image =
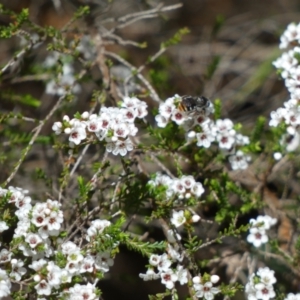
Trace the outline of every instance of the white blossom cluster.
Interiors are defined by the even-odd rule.
[[[259,216],[255,219],[250,219],[251,229],[250,227],[249,233],[251,233],[247,236],[247,240],[250,244],[251,242],[255,247],[259,247],[263,244],[267,243],[269,239],[267,234],[267,230],[269,230],[271,226],[275,225],[277,223],[277,219],[266,215],[264,216]]]
[[[175,287],[175,283],[178,282],[182,285],[187,284],[189,280],[189,274],[188,270],[181,264],[183,260],[184,256],[180,251],[177,241],[181,240],[181,236],[177,233],[170,229],[167,233],[167,237],[168,241],[166,253],[162,254],[163,255],[152,254],[149,259],[149,266],[145,274],[142,273],[138,275],[145,281],[161,279],[161,283],[165,285],[167,289],[172,289]],[[213,299],[215,294],[219,293],[219,288],[213,287],[213,283],[217,283],[219,281],[219,277],[215,275],[210,276],[210,280],[204,280],[201,275],[193,277],[193,286],[196,298],[203,298],[209,300]]]
[[[275,293],[273,285],[275,284],[277,280],[276,279],[274,275],[274,271],[269,269],[270,268],[266,267],[264,268],[259,268],[259,269],[256,274],[252,274],[249,279],[249,281],[246,285],[245,287],[245,291],[247,295],[247,299],[250,300],[260,300],[258,299],[267,300],[275,297]]]
[[[282,124],[286,127],[286,132],[279,143],[289,152],[293,151],[298,148],[300,141],[299,133],[300,117],[300,106],[299,108],[300,100],[300,60],[300,24],[291,23],[281,37],[281,41],[279,47],[282,49],[287,49],[273,64],[278,70],[284,82],[286,87],[290,94],[290,99],[283,104],[283,106],[274,111],[271,112],[269,125],[273,127],[277,127]],[[274,155],[274,159],[280,159],[282,156],[281,152]]]
[[[151,186],[155,187],[160,186],[164,186],[167,188],[166,193],[166,199],[175,198],[181,200],[188,199],[192,197],[199,198],[204,192],[203,186],[200,182],[196,182],[193,176],[189,175],[187,176],[183,176],[180,178],[172,178],[167,175],[164,175],[158,172],[153,180],[151,180],[147,183]]]
[[[93,274],[97,272],[107,273],[114,262],[110,254],[113,249],[108,249],[103,252],[91,252],[91,248],[85,246],[85,251],[71,241],[64,241],[58,237],[62,230],[63,221],[63,214],[60,208],[61,204],[58,201],[49,199],[42,203],[38,202],[33,205],[30,197],[26,195],[27,191],[19,188],[9,187],[9,189],[0,188],[0,197],[6,200],[9,205],[14,205],[16,209],[15,214],[18,219],[17,227],[14,229],[13,239],[18,241],[16,246],[13,251],[3,247],[0,252],[0,264],[2,269],[0,269],[0,299],[9,295],[11,287],[11,280],[20,282],[23,280],[33,279],[36,292],[38,296],[55,296],[60,298],[69,299],[87,300],[98,299],[99,295],[98,291],[95,286],[90,283],[82,285],[78,284],[78,278],[82,278],[83,282],[86,282],[86,273]],[[88,244],[93,245],[98,235],[102,234],[104,229],[112,224],[108,221],[98,219],[91,222],[91,226],[87,230],[86,240]],[[58,266],[55,262],[55,256],[64,257],[64,267]],[[0,221],[0,231],[3,232],[9,228],[5,221]],[[106,234],[104,238],[109,239],[112,238]],[[73,282],[75,275],[77,279],[77,283]],[[64,286],[68,283],[69,289]]]
[[[229,156],[229,161],[233,170],[246,169],[250,160],[250,156],[246,155],[242,150],[236,150],[236,147],[243,146],[249,144],[249,138],[236,132],[233,122],[229,119],[219,119],[215,122],[208,117],[213,111],[213,106],[211,102],[209,102],[209,106],[202,111],[194,114],[184,111],[179,110],[178,106],[181,100],[180,96],[176,95],[173,97],[169,98],[159,106],[159,114],[155,117],[158,127],[165,127],[170,121],[174,121],[177,125],[182,125],[187,132],[186,138],[189,141],[197,140],[197,146],[207,148],[211,147],[212,143],[216,142],[220,148]],[[196,131],[190,129],[196,126],[199,126]],[[198,132],[200,127],[200,132]]]
[[[93,42],[93,38],[89,35],[82,35],[82,36],[79,43],[76,48],[76,50],[80,52],[83,56],[85,60],[93,60],[96,58],[97,52],[96,48]],[[74,44],[73,42],[72,44]]]
[[[134,123],[136,118],[144,118],[147,114],[147,104],[134,97],[124,97],[121,108],[111,107],[102,107],[99,114],[90,114],[87,112],[82,113],[80,118],[75,118],[71,119],[67,116],[64,115],[63,122],[55,122],[52,127],[52,130],[58,135],[62,133],[69,135],[69,139],[70,147],[72,147],[93,138],[106,141],[106,151],[116,155],[126,156],[127,152],[132,150],[134,146],[130,138],[131,137],[135,136],[138,130]]]
[[[53,52],[55,53],[47,57],[44,63],[44,67],[47,69],[51,69],[60,62],[62,64],[61,71],[58,78],[48,81],[46,87],[46,93],[49,94],[61,96],[65,95],[70,88],[73,94],[78,94],[81,90],[81,86],[76,82],[73,65],[68,61],[66,57],[62,55],[57,52]]]
[[[293,293],[289,293],[284,299],[285,300],[300,300],[300,293],[294,294]]]
[[[299,24],[292,23],[288,25],[287,28],[280,38],[280,43],[279,47],[280,49],[284,49],[288,47],[288,46],[292,46],[300,44],[300,24]]]
[[[1,299],[10,295],[11,283],[9,276],[8,276],[6,271],[0,268],[0,299]]]

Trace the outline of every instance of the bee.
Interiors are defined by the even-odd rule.
[[[178,108],[179,111],[186,112],[189,114],[197,114],[204,113],[206,109],[210,106],[210,100],[207,98],[203,96],[198,97],[196,96],[190,96],[184,95],[186,96],[182,96],[177,108]]]

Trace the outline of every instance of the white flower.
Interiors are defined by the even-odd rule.
[[[62,130],[62,123],[60,122],[55,122],[52,127],[52,129],[55,133],[57,135],[61,134]]]
[[[283,300],[300,300],[300,293],[296,294],[289,293],[285,299]]]
[[[130,151],[133,150],[134,147],[130,139],[126,139],[125,141],[119,140],[118,140],[115,142],[108,142],[106,146],[106,150],[107,152],[111,152],[115,155],[121,154],[119,155],[124,156]]]
[[[90,120],[86,121],[87,129],[89,132],[99,132],[101,129],[100,124],[101,126],[100,119],[96,114],[92,114],[89,118],[89,119]]]
[[[192,222],[195,223],[200,222],[198,221],[202,218],[198,215],[196,214],[192,216]]]
[[[88,119],[90,116],[89,112],[86,111],[81,114],[81,118],[86,119]]]
[[[39,271],[43,268],[43,266],[47,264],[47,261],[44,259],[38,259],[40,260],[33,261],[32,264],[29,265],[30,268],[38,272]]]
[[[61,283],[70,283],[72,280],[72,274],[69,273],[68,270],[64,269],[62,269],[60,273],[60,277]]]
[[[177,233],[178,232],[174,233],[175,232],[171,229],[170,228],[167,232],[167,238],[169,243],[175,243],[176,241],[176,239],[177,238],[178,242],[179,241],[181,240],[181,236]],[[176,237],[176,238],[175,237],[175,235],[176,233]]]
[[[193,176],[189,175],[187,176],[182,176],[180,180],[185,188],[188,189],[192,189],[195,184],[195,180]]]
[[[133,108],[137,106],[140,101],[138,98],[134,97],[129,97],[127,96],[122,99],[123,100],[122,107],[127,107],[127,108],[131,107]]]
[[[199,275],[200,276],[196,276],[192,278],[193,283],[196,284],[200,284],[201,282],[201,276]]]
[[[236,134],[236,144],[241,146],[246,145],[248,145],[250,142],[249,137],[245,136],[241,134]]]
[[[86,136],[86,131],[85,126],[84,126],[81,124],[78,125],[73,127],[71,130],[69,138],[69,141],[75,144],[75,145],[79,145],[81,142],[81,141],[85,139],[87,135]]]
[[[173,98],[170,98],[166,100],[165,103],[159,105],[159,111],[160,115],[167,119],[171,117],[172,113],[175,109],[174,100]]]
[[[109,114],[103,112],[103,114],[102,112],[98,119],[100,129],[106,132],[109,129],[112,122],[112,120],[109,115]]]
[[[273,155],[274,159],[276,160],[280,160],[282,158],[282,154],[279,152],[275,152]]]
[[[6,249],[2,249],[0,252],[0,263],[2,264],[10,261],[11,260],[12,252],[11,252]]]
[[[159,114],[155,116],[155,119],[157,123],[157,126],[162,128],[166,127],[166,126],[168,123],[168,119],[163,116]]]
[[[268,242],[268,237],[264,231],[258,228],[251,228],[250,234],[247,236],[247,240],[248,242],[253,244],[255,247],[259,247],[263,244]]]
[[[10,295],[11,283],[7,274],[5,271],[5,270],[0,269],[0,299],[1,299],[9,295]]]
[[[84,257],[83,256],[80,252],[80,251],[76,249],[77,250],[71,251],[73,252],[68,253],[67,260],[69,262],[73,262],[71,263],[77,264],[82,261]]]
[[[298,62],[296,58],[295,57],[295,53],[298,52],[299,52],[299,47],[295,47],[294,49],[290,50],[287,52],[285,52],[275,61],[273,63],[274,66],[281,71],[281,77],[285,79],[289,76],[290,72],[291,69],[297,66]]]
[[[181,125],[187,120],[187,116],[185,112],[179,111],[178,109],[174,109],[172,113],[171,120],[175,122],[176,123],[178,124],[176,125]]]
[[[1,233],[9,228],[6,223],[7,222],[1,221],[0,222],[0,233]]]
[[[275,225],[277,223],[277,219],[275,218],[273,218],[267,215],[263,216],[261,216],[261,215],[256,218],[258,219],[250,219],[250,221],[249,221],[252,227],[256,227],[262,230],[269,230],[271,226]],[[250,231],[251,233],[251,230]]]
[[[192,189],[192,193],[197,197],[199,197],[204,193],[204,189],[201,183],[197,182],[196,183],[193,187]]]
[[[294,151],[299,147],[300,141],[300,137],[298,133],[298,132],[295,131],[293,135],[289,134],[287,134],[283,135],[281,142],[280,140],[281,145],[285,145],[287,151],[290,152]]]
[[[278,108],[276,111],[272,111],[270,114],[271,119],[269,123],[269,126],[276,127],[284,120],[284,116],[286,113],[286,109],[281,107],[282,108]]]
[[[120,123],[122,124],[116,124],[114,127],[113,125],[114,135],[112,138],[113,143],[114,142],[118,141],[119,138],[124,139],[126,139],[129,133],[129,131],[125,123]]]
[[[154,280],[160,278],[160,275],[156,273],[155,273],[153,269],[149,269],[145,272],[147,273],[145,274],[140,273],[139,276],[141,278],[145,281]]]
[[[249,278],[249,282],[246,284],[245,291],[248,297],[248,299],[253,300],[261,299],[262,300],[267,300],[275,297],[275,293],[274,291],[273,284],[276,283],[276,279],[274,276],[274,271],[273,271],[266,267],[267,268],[260,268],[256,274],[256,277],[253,273]]]
[[[147,104],[144,102],[140,101],[139,105],[136,107],[137,115],[138,118],[144,118],[148,113],[147,108]]]
[[[96,256],[95,261],[95,265],[96,269],[100,270],[104,272],[108,272],[109,271],[109,267],[113,266],[114,262],[112,258],[110,257],[110,253],[106,252],[102,252],[104,253],[98,253]]]
[[[22,267],[24,266],[24,262],[20,260],[14,259],[12,259],[11,262],[11,266],[12,270],[10,274],[10,277],[13,277],[16,281],[20,281],[22,276],[27,272],[26,268]]]
[[[196,294],[196,297],[200,298],[204,297],[204,299],[210,300],[214,298],[214,295],[220,292],[220,291],[218,288],[214,287],[213,286],[212,282],[207,282],[203,284],[199,283],[201,284],[194,283],[194,288],[196,291],[195,296]]]
[[[50,295],[51,293],[51,287],[47,281],[43,279],[43,280],[40,281],[35,287],[36,290],[38,295]]]
[[[211,275],[210,281],[214,284],[218,282],[220,278],[218,275]]]
[[[95,262],[93,257],[91,256],[87,256],[89,257],[85,257],[81,263],[80,269],[80,273],[91,272],[89,273],[93,272],[94,268],[94,262]]]
[[[219,143],[219,146],[220,148],[230,150],[233,146],[235,142],[235,131],[233,130],[229,130],[231,131],[219,133],[216,138]]]
[[[239,149],[236,153],[236,154],[229,156],[229,161],[233,170],[242,170],[247,169],[248,165],[248,163],[250,160],[251,159],[250,156],[246,155],[240,150]]]
[[[249,281],[246,285],[245,288],[245,292],[247,295],[248,300],[257,300],[256,294],[257,290],[255,288],[254,283],[253,279],[254,281],[255,274],[252,274],[249,279]]]
[[[125,120],[130,123],[133,123],[138,114],[136,110],[134,108],[130,107],[131,108],[125,108],[122,110],[122,114],[123,114]]]
[[[149,264],[153,266],[157,266],[159,263],[161,259],[160,255],[152,254],[149,259]]]
[[[300,30],[299,25],[297,25],[293,23],[290,23],[284,33],[282,35],[280,39],[280,43],[279,48],[282,49],[286,48],[292,43],[299,40],[300,32]]]
[[[169,259],[167,254],[165,252],[164,254],[160,256],[160,260],[157,266],[157,268],[160,272],[169,270],[170,267],[172,263]]]
[[[274,275],[275,272],[267,267],[263,268],[260,268],[257,273],[258,276],[260,276],[261,280],[262,283],[266,285],[273,285],[277,281]]]
[[[51,287],[59,287],[59,285],[61,282],[61,269],[56,265],[55,265],[53,261],[50,261],[46,267],[48,272],[47,277],[48,282]]]
[[[63,216],[61,211],[51,211],[49,215],[47,216],[45,220],[45,224],[47,225],[49,231],[55,230],[59,230],[61,227],[61,223],[63,223]]]
[[[226,133],[231,130],[233,129],[233,122],[229,119],[223,119],[225,120],[218,119],[216,122],[215,127],[216,125],[216,130],[220,133]]]
[[[173,211],[172,217],[170,221],[171,221],[172,224],[176,227],[178,227],[182,225],[186,222],[186,219],[184,215],[184,211],[183,210],[176,212],[177,211]]]
[[[212,145],[210,144],[215,141],[215,135],[208,131],[204,131],[196,134],[197,142],[197,146],[201,147],[208,148]]]
[[[165,288],[172,289],[174,287],[174,283],[177,281],[178,277],[174,272],[173,270],[169,269],[160,273],[162,285],[163,284],[167,287]]]
[[[93,237],[98,234],[101,234],[105,228],[111,225],[111,222],[107,220],[103,220],[97,219],[91,222],[91,226],[89,227],[87,231],[87,235],[86,237],[87,241],[90,241],[92,237]]]
[[[25,236],[25,241],[28,243],[31,248],[33,248],[33,249],[37,247],[37,245],[41,244],[42,243],[42,239],[41,238],[38,234],[32,233],[28,233],[26,237]]]
[[[172,187],[175,193],[184,194],[186,190],[184,186],[184,185],[180,179],[174,179],[172,185]]]
[[[87,285],[85,285],[75,284],[74,287],[69,288],[68,293],[67,299],[70,300],[74,300],[72,299],[79,300],[94,300],[98,299],[98,296],[96,294],[96,289],[91,283],[87,283]]]
[[[65,267],[65,271],[66,269],[72,276],[79,273],[80,267],[80,263],[75,263],[72,261],[68,261]]]
[[[70,241],[69,241],[65,243],[64,243],[61,245],[62,253],[66,255],[70,254],[71,253],[76,250],[80,251],[80,249],[77,245]]]
[[[256,296],[258,299],[267,300],[275,297],[276,294],[275,294],[273,286],[266,285],[262,283],[259,283],[255,285],[255,289],[257,290],[256,295]]]
[[[177,265],[177,269],[176,271],[178,272],[176,272],[178,279],[177,279],[180,283],[182,285],[186,284],[188,281],[188,273],[187,269],[183,268],[183,266],[179,265]]]
[[[182,253],[181,255],[178,250],[179,250],[179,246],[175,244],[174,247],[170,244],[168,244],[166,250],[168,254],[172,260],[181,262],[182,261],[184,257]]]

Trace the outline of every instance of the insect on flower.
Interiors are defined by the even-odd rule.
[[[205,113],[205,110],[209,107],[211,103],[209,99],[203,96],[197,97],[199,96],[188,96],[186,95],[181,97],[181,101],[179,102],[178,107],[177,107],[179,111],[186,112],[189,114],[193,114],[194,115],[198,114]]]

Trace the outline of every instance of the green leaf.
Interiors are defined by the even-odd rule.
[[[217,69],[218,66],[221,60],[221,56],[215,55],[217,56],[214,56],[212,60],[208,66],[207,65],[206,74],[205,76],[207,80],[211,79]]]
[[[214,25],[211,33],[211,37],[214,38],[219,32],[223,26],[225,22],[225,17],[221,14],[217,16],[215,20],[215,24]]]

